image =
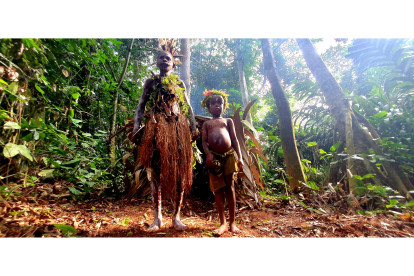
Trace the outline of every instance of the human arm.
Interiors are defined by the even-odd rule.
[[[186,88],[184,83],[182,80],[179,86],[183,88],[184,88],[184,97],[187,104],[189,108],[188,113],[189,111],[190,119],[190,123],[192,134],[192,139],[194,140],[196,138],[197,134],[196,130],[195,117],[191,104],[186,92]]]
[[[149,91],[152,85],[153,81],[152,79],[147,79],[145,83],[144,82],[143,92],[136,108],[136,111],[134,117],[134,121],[133,136],[135,136],[138,130],[143,119],[143,117],[145,110],[145,106],[148,99],[149,93]]]
[[[238,164],[237,162],[238,167],[238,171],[241,172],[243,171],[244,167],[243,157],[242,157],[239,144],[237,139],[235,130],[234,123],[232,119],[228,118],[228,129],[231,141],[232,146],[236,152],[236,153],[238,157]]]
[[[207,167],[212,167],[213,165],[214,158],[209,149],[208,139],[208,135],[207,122],[205,122],[203,123],[202,132],[202,144],[204,151],[205,152],[207,156],[206,163]]]

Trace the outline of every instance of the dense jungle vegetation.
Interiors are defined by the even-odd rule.
[[[191,104],[196,115],[207,115],[200,105],[205,89],[224,89],[230,94],[229,101],[237,108],[246,106],[245,102],[256,100],[250,110],[251,122],[268,162],[259,156],[262,177],[266,185],[260,194],[283,197],[299,191],[309,193],[327,190],[336,190],[348,195],[350,204],[356,203],[362,207],[361,212],[383,209],[406,209],[413,205],[414,161],[414,39],[312,39],[308,41],[270,38],[271,57],[292,114],[294,137],[305,180],[293,187],[289,180],[282,141],[280,115],[265,64],[263,39],[190,39],[190,66]],[[123,157],[128,151],[125,134],[117,135],[112,146],[109,138],[133,116],[142,91],[144,81],[157,71],[155,60],[159,39],[13,39],[1,38],[0,46],[0,201],[7,201],[21,187],[34,186],[42,182],[67,181],[66,189],[74,200],[85,198],[98,191],[101,196],[122,196],[125,192]],[[327,87],[327,73],[320,78],[321,67],[313,68],[319,55],[334,79]],[[307,47],[313,45],[318,51],[315,57]],[[242,93],[241,69],[247,94]],[[173,73],[180,75],[181,65],[177,65]],[[341,93],[328,95],[337,88]],[[335,100],[345,105],[335,107]],[[226,116],[234,114],[231,107]],[[254,146],[254,141],[249,140],[249,145]]]

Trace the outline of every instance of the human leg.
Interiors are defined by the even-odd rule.
[[[182,187],[181,191],[177,196],[174,202],[174,212],[172,218],[172,223],[175,230],[183,231],[184,230],[188,229],[188,227],[181,222],[180,219],[180,210],[182,203],[184,193],[184,189]]]
[[[223,199],[224,193],[224,189],[222,188],[215,192],[215,199],[217,208],[219,215],[221,225],[220,226],[218,229],[214,230],[214,233],[220,236],[221,235],[228,231],[228,230],[224,213],[224,204]]]
[[[241,232],[237,227],[235,221],[236,200],[235,196],[234,179],[234,175],[233,173],[225,176],[226,186],[226,197],[228,202],[229,212],[229,221],[230,231],[236,234]]]
[[[151,191],[152,199],[154,210],[154,221],[151,226],[146,230],[149,232],[154,232],[160,230],[162,223],[161,202],[161,185],[156,185],[154,181],[155,180],[152,180],[150,186],[151,184]]]

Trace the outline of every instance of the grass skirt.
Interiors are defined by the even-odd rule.
[[[164,199],[175,199],[178,192],[184,187],[184,193],[190,192],[192,181],[192,161],[193,153],[190,130],[188,121],[184,115],[172,116],[168,119],[163,113],[158,113],[153,116],[157,123],[154,123],[151,119],[147,120],[144,133],[139,148],[139,157],[142,164],[147,168],[152,168],[151,179],[157,185],[161,185],[162,195]]]

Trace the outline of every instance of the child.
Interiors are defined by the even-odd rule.
[[[202,142],[203,148],[207,156],[206,163],[209,168],[210,184],[210,188],[214,194],[221,224],[219,228],[215,230],[215,234],[219,236],[228,231],[224,213],[223,197],[225,192],[228,201],[230,220],[230,231],[236,234],[242,232],[236,227],[235,220],[235,215],[236,203],[234,185],[234,174],[237,170],[242,171],[244,166],[240,150],[238,141],[236,137],[233,120],[229,118],[221,118],[222,114],[228,106],[228,95],[223,91],[214,89],[204,92],[205,97],[202,102],[202,106],[207,109],[209,113],[213,116],[212,120],[207,121],[203,124],[202,135]],[[234,152],[235,150],[238,157],[237,166],[235,161]]]

